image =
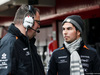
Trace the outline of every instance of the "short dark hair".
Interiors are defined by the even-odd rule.
[[[14,24],[22,24],[25,16],[26,16],[26,13],[31,14],[27,12],[29,11],[28,5],[23,5],[19,7],[15,15],[14,20]],[[30,13],[34,16],[35,16],[37,11],[38,12],[40,13],[39,9],[35,8],[34,9],[32,5],[31,5],[33,10],[31,10],[35,13],[34,14]]]

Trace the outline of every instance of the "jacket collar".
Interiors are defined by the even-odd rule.
[[[78,50],[77,49],[78,52],[83,48],[85,44],[84,44],[83,40],[79,43],[81,44]],[[65,46],[63,43],[63,47],[69,52]]]
[[[8,32],[18,37],[18,39],[22,39],[21,40],[27,43],[28,41],[27,42],[27,37],[21,33],[19,29],[16,27],[15,26],[13,23],[9,26],[8,31]],[[36,39],[33,37],[30,41],[30,42],[35,43]]]

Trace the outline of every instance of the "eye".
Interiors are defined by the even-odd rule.
[[[62,30],[65,30],[65,28],[62,28]]]
[[[72,30],[72,27],[68,27],[67,30]]]

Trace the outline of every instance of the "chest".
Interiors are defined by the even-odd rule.
[[[20,44],[16,44],[16,49],[15,47],[16,50],[18,61],[22,60],[20,61],[24,62],[28,62],[29,61],[30,63],[31,59],[31,55],[34,55],[34,50],[36,49],[34,45],[30,45],[30,49],[28,45],[23,43],[24,42],[18,41]]]
[[[66,53],[61,53],[60,55],[56,57],[56,61],[58,68],[59,72],[60,70],[65,71],[70,71],[70,54]],[[92,69],[93,61],[89,55],[81,54],[80,55],[81,60],[84,70],[84,72],[88,72]]]

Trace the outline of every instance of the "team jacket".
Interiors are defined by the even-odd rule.
[[[64,45],[63,46],[55,50],[52,55],[49,63],[49,68],[47,74],[48,75],[70,75],[70,54],[68,50],[66,49]],[[85,75],[92,74],[90,75],[95,74],[100,74],[100,61],[95,51],[92,50],[86,47],[83,43],[83,41],[81,45],[81,46],[78,51],[79,54],[81,58],[82,64],[84,69]]]
[[[13,23],[9,28],[8,31],[8,33],[1,39],[0,44],[0,75],[45,75],[44,70],[40,57],[37,53],[37,50],[35,44],[34,46],[35,38],[33,38],[30,40],[30,44],[31,52],[29,50],[29,44],[27,40],[27,37],[22,34],[14,25]],[[31,73],[33,72],[34,74]],[[32,67],[33,65],[33,69]]]

